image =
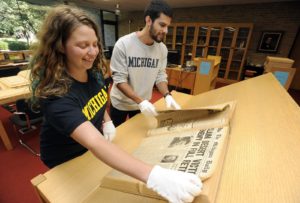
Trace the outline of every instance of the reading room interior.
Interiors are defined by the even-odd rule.
[[[184,0],[44,0],[2,0],[0,4],[0,107],[0,203],[57,203],[92,202],[153,203],[171,202],[172,196],[162,192],[176,186],[167,183],[179,179],[171,174],[194,175],[201,184],[201,189],[189,199],[173,202],[220,203],[242,202],[249,203],[300,202],[300,1],[296,0]],[[70,151],[63,153],[59,164],[49,167],[45,162],[52,163],[51,157],[46,157],[45,153],[56,155],[62,152],[51,148],[45,137],[51,126],[56,135],[48,140],[60,139],[64,132],[69,132],[57,146],[65,150],[82,149],[77,155],[64,159]],[[110,146],[123,156],[116,156],[112,153],[104,153],[99,156],[93,147],[97,146],[84,138],[92,133],[91,127],[84,132],[79,130],[85,123],[92,124],[105,144],[99,152]],[[66,9],[58,21],[48,22],[48,12],[57,6],[80,9],[84,14],[71,16],[72,9]],[[67,17],[81,21],[81,25],[72,29],[65,25],[55,36],[55,30]],[[95,83],[85,83],[73,75],[72,70],[80,72],[86,66],[87,80]],[[86,40],[72,44],[72,33],[76,33],[83,26],[89,33],[75,36]],[[152,2],[154,10],[164,10],[156,17],[145,12]],[[153,166],[145,181],[141,166]],[[135,165],[127,161],[133,158],[146,164]],[[153,177],[155,169],[160,170],[162,179]],[[150,180],[162,185],[164,189],[152,187]],[[116,115],[125,119],[119,125],[115,121]],[[66,88],[69,92],[57,96],[55,92],[63,92]],[[168,8],[159,7],[161,1],[167,4]],[[79,98],[87,99],[86,94],[89,98],[83,105]],[[80,111],[70,108],[76,105],[80,106]],[[189,187],[181,183],[182,191]],[[83,50],[87,50],[87,56],[82,56]],[[172,15],[166,13],[167,8],[172,11]],[[75,127],[83,118],[84,123]],[[81,90],[70,92],[80,86]],[[100,91],[94,96],[89,96],[96,91]],[[82,20],[86,15],[91,19]],[[93,39],[88,35],[92,30]],[[175,196],[185,196],[178,192]],[[47,91],[55,95],[46,95]],[[101,126],[95,126],[99,120]],[[57,57],[57,62],[50,62]]]

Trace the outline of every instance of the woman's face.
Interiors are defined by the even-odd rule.
[[[80,71],[85,71],[91,68],[99,52],[99,48],[97,44],[98,40],[94,30],[90,27],[86,25],[81,25],[74,30],[71,35],[67,41],[65,45],[65,54],[67,58],[67,67],[69,71],[74,72]]]

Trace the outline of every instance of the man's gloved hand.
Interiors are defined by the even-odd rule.
[[[104,123],[103,124],[103,133],[106,140],[111,141],[113,140],[116,134],[116,129],[112,121],[108,121]]]
[[[169,94],[170,95],[165,96],[165,100],[167,108],[180,109],[181,109],[180,105],[175,101],[173,97]]]
[[[147,181],[147,187],[153,190],[172,203],[183,203],[192,202],[195,196],[199,195],[202,189],[202,183],[200,179],[196,175],[168,169],[163,168],[157,165],[156,164],[151,171]]]
[[[147,116],[157,116],[158,114],[155,109],[155,108],[152,103],[151,103],[147,100],[143,100],[140,104],[139,102],[139,106],[138,104],[140,110],[142,111],[140,112]]]

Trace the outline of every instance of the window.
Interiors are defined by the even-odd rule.
[[[103,40],[103,44],[105,53],[108,53],[106,57],[106,58],[110,58],[111,53],[114,45],[118,38],[118,17],[114,12],[101,10],[100,12],[101,18],[101,25]]]

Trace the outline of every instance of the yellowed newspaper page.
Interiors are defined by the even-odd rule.
[[[168,134],[172,132],[177,132],[190,130],[197,129],[205,129],[213,127],[219,127],[228,125],[233,113],[236,106],[236,101],[232,101],[226,103],[213,106],[206,107],[202,107],[191,109],[175,110],[161,111],[157,117],[158,127],[153,129],[150,129],[147,134],[149,136]]]
[[[150,164],[157,165],[167,168],[195,174],[197,175],[204,181],[213,175],[220,158],[225,152],[227,146],[230,129],[229,130],[230,119],[232,116],[237,102],[229,102],[224,104],[208,107],[203,107],[194,109],[167,111],[162,112],[157,116],[159,128],[149,130],[148,135],[133,153],[134,156]],[[113,189],[134,194],[146,196],[154,198],[164,199],[156,193],[146,187],[144,183],[115,170],[114,170],[104,177],[101,183],[101,187]],[[199,112],[199,118],[195,117]],[[180,116],[184,118],[174,118]],[[173,118],[172,122],[167,122]]]
[[[212,175],[219,160],[220,155],[223,151],[228,134],[228,126],[222,127],[175,133],[171,133],[168,135],[155,136],[147,137],[132,155],[148,163],[155,165],[159,165],[163,167],[189,173],[198,175],[201,179],[203,181]],[[159,195],[148,189],[146,187],[143,183],[120,172],[114,170],[102,180],[101,187],[104,187],[121,191],[162,199]]]
[[[218,161],[219,154],[222,149],[224,141],[228,133],[228,126],[223,127],[198,130],[171,133],[168,135],[154,136],[146,138],[132,155],[150,164],[157,164],[163,167],[189,173],[196,174],[203,180],[211,176]]]

